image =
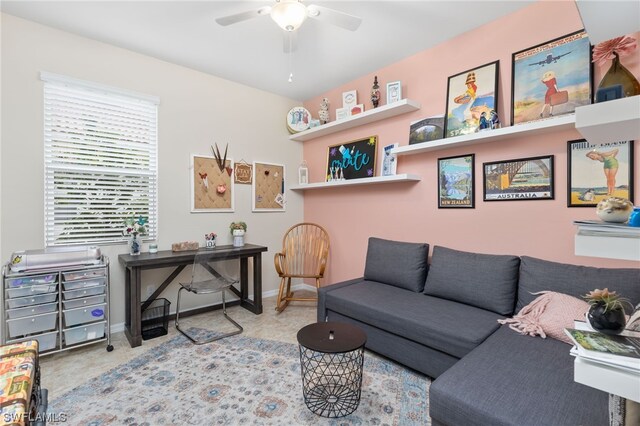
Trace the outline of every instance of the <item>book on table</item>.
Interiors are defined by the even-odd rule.
[[[574,329],[565,329],[565,333],[570,337],[575,346],[575,354],[580,357],[585,359],[631,370],[640,373],[640,338],[635,336],[609,335],[593,331]]]

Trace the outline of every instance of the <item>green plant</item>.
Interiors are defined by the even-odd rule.
[[[232,222],[230,225],[230,231],[232,234],[234,230],[242,230],[246,232],[247,228],[247,224],[244,222]]]
[[[605,309],[605,312],[615,310],[624,310],[624,303],[631,304],[626,298],[623,298],[614,291],[610,291],[606,288],[602,290],[596,289],[583,296],[582,297],[591,305],[603,305]]]

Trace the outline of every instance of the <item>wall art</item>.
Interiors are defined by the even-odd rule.
[[[326,177],[326,181],[347,180],[352,179],[373,177],[375,175],[377,143],[378,136],[372,136],[340,144],[333,145],[328,147],[327,156]]]
[[[519,124],[575,112],[576,107],[590,104],[592,97],[592,78],[591,49],[587,33],[582,30],[512,54],[512,99],[511,124]]]
[[[448,78],[446,111],[445,118],[445,138],[468,134],[489,128],[491,112],[497,113],[497,101],[499,66],[499,60],[463,72]]]
[[[285,165],[259,162],[253,162],[253,173],[252,196],[253,194],[252,209],[255,212],[282,212],[286,210],[285,193]]]
[[[210,156],[191,155],[190,179],[191,187],[191,213],[210,212],[234,212],[234,187],[232,175],[233,171],[233,160],[229,159],[225,160],[225,168],[221,170],[215,158]]]
[[[442,158],[438,158],[438,208],[475,208],[475,154],[466,154],[468,155]]]
[[[396,175],[397,169],[397,155],[391,153],[391,149],[399,147],[399,143],[395,143],[383,147],[383,156],[380,176],[389,176]]]
[[[387,104],[391,104],[400,101],[402,98],[402,94],[401,81],[388,82],[386,86],[387,92]]]
[[[234,183],[241,184],[252,184],[252,172],[253,168],[252,165],[247,163],[243,160],[242,160],[234,164]]]
[[[610,196],[625,198],[632,202],[634,197],[633,186],[633,141],[624,141],[609,143],[592,143],[582,139],[567,142],[567,158],[568,162],[567,173],[567,207],[594,207],[602,200]]]
[[[483,193],[484,201],[540,200],[554,198],[554,155],[483,163]]]
[[[289,132],[293,134],[309,129],[311,118],[312,120],[311,114],[306,108],[302,107],[294,107],[288,112],[287,117],[287,128]]]
[[[418,120],[410,123],[409,145],[413,144],[427,142],[444,138],[444,115],[439,115]]]
[[[343,104],[343,108],[345,108],[350,111],[353,106],[354,108],[357,104],[357,91],[355,90],[350,90],[352,91],[344,92],[342,94]]]

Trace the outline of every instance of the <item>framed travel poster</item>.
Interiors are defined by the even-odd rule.
[[[567,149],[568,169],[567,186],[567,207],[594,207],[602,200],[610,196],[625,198],[633,203],[633,168],[633,141],[625,141],[610,143],[592,143],[582,139],[568,142]]]
[[[344,143],[330,146],[329,145],[327,155],[326,180],[327,182],[371,177],[375,176],[377,143],[377,135]]]
[[[438,208],[475,208],[475,189],[474,166],[475,154],[470,154],[461,156],[442,158],[438,159]]]
[[[190,179],[191,193],[191,213],[212,212],[234,212],[234,179],[232,178],[233,160],[226,159],[225,164],[225,168],[221,170],[215,158],[209,156],[191,155]]]
[[[491,111],[497,112],[497,100],[499,65],[499,60],[491,63],[474,68],[448,78],[447,97],[445,120],[445,138],[473,133],[482,130],[490,128]]]
[[[257,162],[253,162],[253,174],[252,193],[253,197],[252,204],[252,211],[257,212],[285,212],[285,166],[280,164]]]
[[[540,200],[554,198],[554,155],[535,157],[487,163],[483,163],[483,193],[484,201]]]
[[[574,112],[576,107],[590,104],[592,97],[592,76],[591,49],[588,35],[582,30],[512,54],[512,100],[511,125],[519,124]]]

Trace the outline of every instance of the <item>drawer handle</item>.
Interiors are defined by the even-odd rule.
[[[35,301],[35,300],[33,297],[31,300],[31,303],[34,303]]]
[[[31,321],[32,323],[36,321],[35,317],[34,319],[33,317]]]

